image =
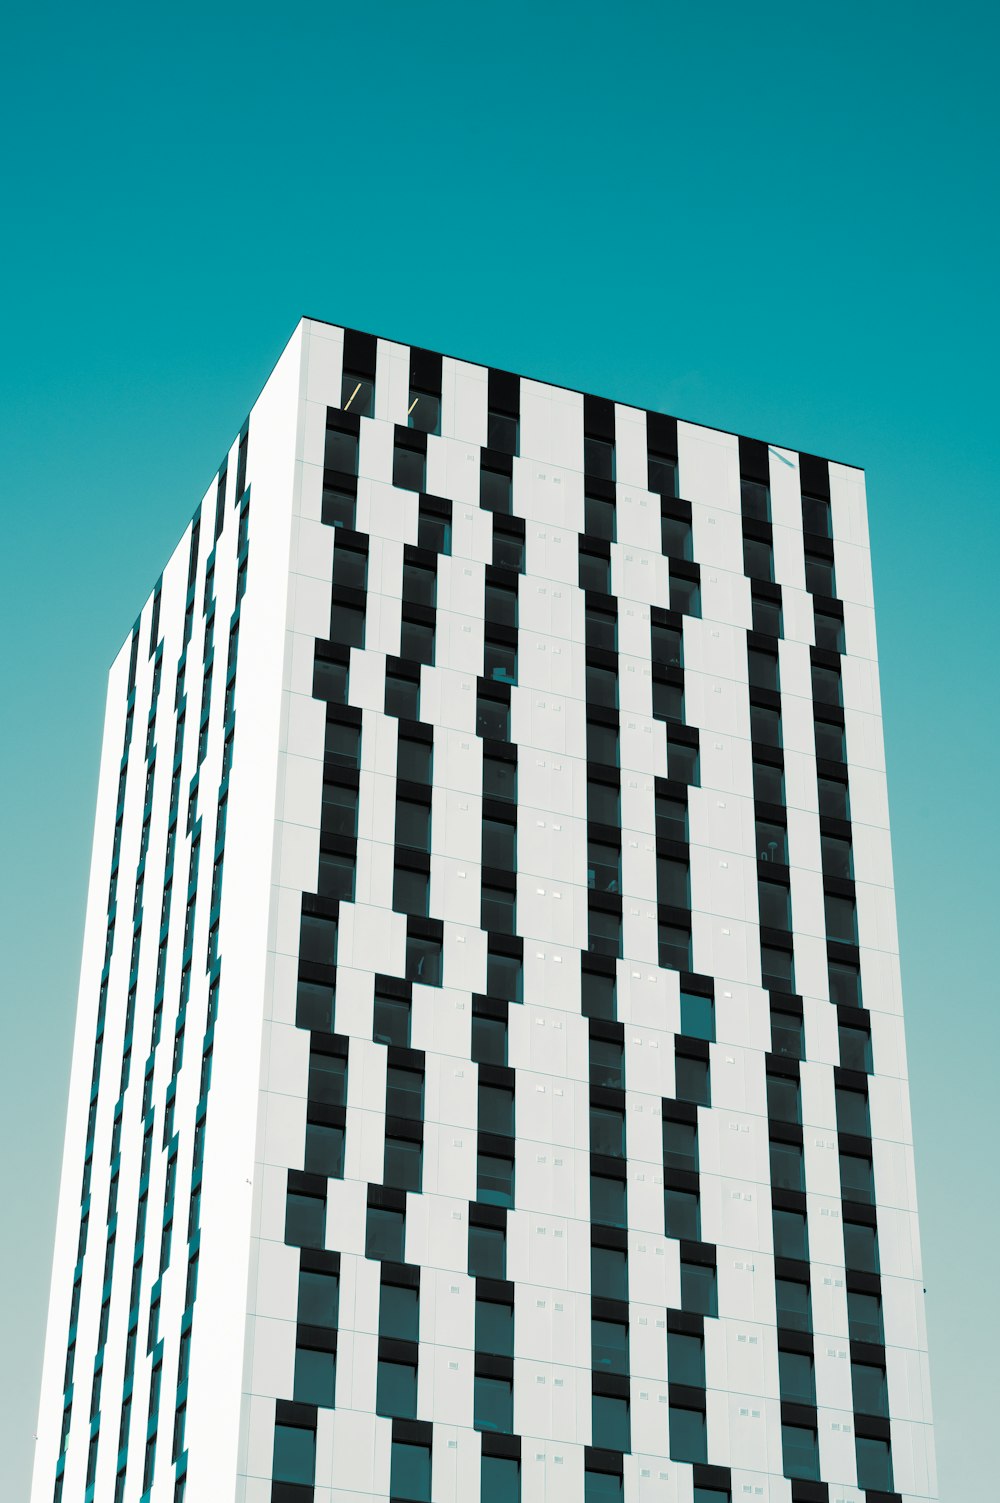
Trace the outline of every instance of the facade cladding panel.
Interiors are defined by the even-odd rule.
[[[298,327],[111,670],[32,1499],[266,1503],[578,1499],[681,1502],[933,1499],[934,1468],[863,474],[858,470],[307,319]]]

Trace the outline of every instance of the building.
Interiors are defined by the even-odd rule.
[[[314,321],[300,323],[110,672],[32,1503],[360,1503],[389,1498],[443,1503],[725,1503],[915,1503],[936,1493],[863,473],[850,467]]]

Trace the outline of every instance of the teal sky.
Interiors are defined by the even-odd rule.
[[[28,1492],[107,667],[298,317],[307,313],[863,465],[867,468],[942,1499],[982,1498],[996,1489],[996,1061],[997,796],[986,775],[997,748],[997,226],[996,8],[985,4],[657,4],[510,0],[509,4],[225,4],[75,7],[43,1],[8,14],[0,73],[6,176],[0,323],[4,787],[2,934],[6,991],[0,1046],[1,1195],[9,1229],[0,1242],[0,1436],[11,1503]]]

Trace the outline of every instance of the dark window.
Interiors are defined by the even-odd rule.
[[[625,1120],[624,1111],[608,1107],[592,1107],[590,1113],[590,1132],[591,1152],[623,1158],[625,1150]]]
[[[795,1124],[801,1124],[801,1092],[798,1078],[769,1073],[766,1078],[768,1115],[771,1120]]]
[[[860,1488],[892,1493],[894,1489],[890,1442],[886,1439],[860,1436],[856,1437],[856,1449],[858,1484]]]
[[[365,591],[367,584],[368,551],[338,540],[333,556],[333,584],[336,589],[349,588]]]
[[[705,1388],[705,1362],[704,1339],[699,1335],[671,1331],[668,1335],[668,1377],[670,1382],[701,1388]]]
[[[515,802],[517,797],[517,761],[486,755],[483,760],[483,790],[484,796]]]
[[[790,1477],[814,1480],[818,1481],[820,1476],[817,1431],[813,1428],[783,1423],[781,1427],[784,1465],[785,1474]]]
[[[889,1417],[886,1371],[883,1366],[852,1361],[851,1365],[854,1407],[857,1413],[885,1418]]]
[[[624,1496],[622,1475],[618,1473],[600,1471],[590,1468],[585,1471],[584,1503],[620,1503]]]
[[[423,503],[419,509],[418,528],[418,546],[423,549],[445,555],[451,555],[452,526],[449,507],[447,516]]]
[[[682,1307],[685,1312],[698,1313],[715,1318],[718,1312],[716,1271],[715,1266],[681,1259],[681,1289]]]
[[[393,485],[399,488],[404,488],[419,492],[426,490],[426,456],[422,449],[413,448],[397,440],[394,446],[393,461]]]
[[[343,372],[341,394],[341,408],[359,417],[374,417],[374,377],[353,371],[345,367]]]
[[[707,1459],[706,1415],[705,1410],[671,1405],[669,1409],[669,1435],[670,1455],[673,1460],[704,1463]]]
[[[419,1338],[419,1289],[411,1285],[400,1285],[385,1281],[381,1285],[379,1315],[379,1335],[393,1339],[417,1342]]]
[[[618,677],[616,669],[589,664],[586,668],[586,697],[590,703],[610,708],[618,708]]]
[[[618,767],[620,762],[620,743],[618,725],[609,725],[601,721],[587,719],[587,755],[588,761],[609,767]],[[618,817],[612,819],[602,819],[603,823],[619,823]],[[591,818],[598,817],[591,814]]]
[[[847,1295],[850,1339],[854,1341],[882,1344],[884,1340],[881,1299],[878,1294],[859,1292],[849,1290]]]
[[[844,1221],[845,1266],[849,1269],[862,1272],[879,1273],[878,1244],[876,1226],[864,1223]]]
[[[344,1170],[344,1128],[323,1123],[309,1122],[307,1126],[304,1166],[307,1171],[324,1175],[331,1178],[342,1178]]]
[[[791,908],[789,887],[786,883],[760,880],[758,884],[759,908],[759,921],[761,925],[774,929],[791,930]]]
[[[417,1369],[414,1363],[379,1360],[377,1370],[376,1413],[397,1418],[412,1419],[416,1416],[417,1382]]]
[[[472,1222],[469,1229],[469,1276],[501,1279],[505,1278],[506,1262],[506,1240],[504,1230],[499,1227],[478,1225]]]
[[[346,1106],[347,1068],[348,1062],[346,1056],[314,1052],[310,1055],[308,1092],[310,1100],[334,1106]]]
[[[666,455],[650,451],[648,455],[648,490],[675,498],[679,495],[678,466],[676,457]]]
[[[624,1301],[628,1299],[628,1282],[627,1255],[624,1250],[593,1246],[591,1254],[592,1276],[592,1293],[598,1297],[619,1299]]]
[[[396,845],[426,853],[430,852],[431,830],[431,803],[398,797],[396,805],[395,838]]]
[[[592,1319],[592,1365],[594,1371],[611,1372],[627,1376],[629,1372],[629,1326],[623,1322]]]
[[[399,1066],[389,1066],[387,1072],[386,1099],[386,1112],[392,1115],[413,1120],[421,1120],[423,1111],[424,1076],[421,1071]]]
[[[511,1380],[477,1373],[474,1378],[474,1425],[475,1429],[509,1434],[513,1426],[513,1386]]]
[[[434,565],[418,562],[404,562],[402,590],[404,603],[422,605],[432,608],[436,605],[436,593],[437,577]]]
[[[297,1318],[299,1323],[336,1330],[338,1320],[339,1290],[339,1277],[336,1273],[301,1268],[299,1274]]]
[[[774,1248],[776,1256],[808,1261],[808,1248],[807,1219],[805,1213],[775,1208],[772,1212]]]
[[[379,1043],[410,1047],[410,1003],[408,999],[379,993],[376,989],[374,1001],[373,1040]]]
[[[477,1199],[486,1204],[512,1208],[514,1201],[514,1175],[515,1169],[513,1157],[480,1152],[477,1159]]]
[[[840,653],[845,652],[844,631],[844,623],[841,617],[814,609],[815,646]]]
[[[803,1281],[777,1277],[775,1283],[777,1314],[777,1325],[782,1328],[807,1333],[812,1330],[809,1284]]]
[[[322,1197],[301,1194],[292,1192],[287,1195],[286,1210],[285,1241],[288,1245],[324,1247],[325,1237],[326,1202]]]
[[[616,509],[614,500],[605,497],[586,494],[585,499],[585,532],[587,536],[609,541],[616,541]]]
[[[674,857],[658,856],[657,861],[657,899],[659,903],[677,907],[689,908],[691,900],[690,895],[690,869],[687,861]]]
[[[619,846],[592,839],[588,843],[588,885],[590,889],[602,892],[618,893],[621,889],[621,854]]]
[[[630,1430],[629,1399],[622,1397],[617,1397],[595,1393],[592,1399],[592,1424],[593,1444],[608,1450],[626,1452],[631,1449]]]
[[[363,607],[355,604],[334,601],[331,611],[331,622],[330,639],[342,646],[353,647],[360,647],[364,646],[365,630],[365,611]]]
[[[814,1362],[812,1355],[795,1351],[778,1350],[780,1394],[782,1401],[812,1405],[816,1402]]]
[[[755,799],[761,802],[781,805],[785,803],[784,775],[782,766],[755,759],[753,763],[753,789]]]
[[[419,718],[420,681],[418,676],[387,668],[385,676],[385,713],[390,716],[415,720]]]
[[[615,481],[615,448],[614,441],[602,437],[584,434],[584,469],[586,474],[609,481]]]
[[[501,1457],[484,1454],[481,1459],[481,1499],[490,1503],[520,1503],[520,1462],[513,1458]]]
[[[821,834],[822,868],[824,876],[848,880],[853,879],[854,873],[852,843],[851,838]]]
[[[395,1499],[406,1500],[406,1503],[431,1503],[431,1451],[429,1446],[393,1440],[391,1451],[390,1494]]]
[[[830,997],[831,1002],[839,1006],[861,1007],[860,968],[852,962],[830,961],[828,966]]]
[[[821,536],[828,539],[832,537],[832,525],[831,504],[829,498],[802,493],[803,530],[808,533]]]
[[[336,1367],[336,1357],[333,1351],[301,1347],[296,1349],[293,1395],[295,1402],[331,1408],[335,1407]]]
[[[779,708],[751,703],[750,710],[751,736],[754,743],[767,747],[778,748],[782,747],[782,731],[781,712]]]
[[[521,1002],[523,993],[523,967],[519,957],[491,947],[487,951],[487,995],[508,1001]]]
[[[478,1101],[478,1129],[482,1131],[514,1137],[514,1126],[515,1098],[513,1088],[480,1083]]]
[[[751,686],[775,692],[779,691],[778,655],[758,648],[748,648],[749,682]]]
[[[514,1306],[506,1302],[486,1299],[477,1299],[475,1309],[475,1345],[477,1350],[496,1356],[514,1357]]]
[[[752,626],[754,631],[780,639],[782,635],[782,612],[780,602],[755,591],[752,596]]]
[[[661,550],[664,555],[675,559],[689,561],[693,560],[693,548],[692,527],[690,521],[670,515],[661,515]]]
[[[825,899],[825,909],[827,936],[830,940],[856,945],[858,941],[857,916],[854,899],[826,892]]]
[[[871,1035],[867,1028],[841,1022],[838,1027],[840,1050],[840,1062],[843,1067],[867,1073],[873,1073],[872,1046]]]
[[[493,884],[484,880],[481,886],[481,927],[491,933],[513,935],[516,931],[516,896],[513,890]]]
[[[594,1224],[624,1228],[627,1223],[627,1189],[625,1180],[599,1175],[592,1175],[590,1182],[591,1204],[591,1218]]]
[[[684,1036],[698,1038],[708,1041],[715,1041],[715,1015],[714,998],[700,993],[689,992],[682,989],[680,998],[681,1024],[681,1032]]]
[[[430,872],[397,866],[394,871],[393,898],[393,909],[398,912],[424,917],[429,915]]]
[[[794,992],[794,964],[792,951],[762,943],[761,950],[762,985],[767,989]]]
[[[807,548],[805,552],[805,565],[806,587],[812,593],[832,598],[836,596],[836,586],[833,560]]]
[[[840,1171],[842,1195],[843,1199],[866,1204],[874,1204],[875,1198],[872,1161],[866,1157],[858,1155],[840,1153]]]
[[[433,742],[401,734],[398,739],[397,766],[408,781],[431,784],[433,769]]]
[[[658,925],[658,962],[660,967],[684,971],[691,970],[691,932],[689,928],[675,923],[660,921]]]
[[[616,1040],[609,1040],[591,1036],[589,1050],[590,1076],[591,1085],[619,1089],[624,1089],[624,1046]]]
[[[682,798],[657,792],[655,796],[655,826],[657,835],[676,840],[686,842],[688,837],[688,817],[686,801]]]
[[[487,447],[502,453],[517,455],[519,451],[519,416],[490,407],[488,413],[487,438]]]
[[[701,616],[700,585],[695,581],[671,573],[669,595],[671,608],[686,615],[697,618]]]
[[[745,573],[752,578],[773,582],[774,578],[773,551],[771,543],[753,538],[744,538],[743,547]]]
[[[355,856],[339,852],[321,851],[319,859],[317,892],[324,897],[346,901],[353,901],[355,893]]]
[[[435,632],[434,623],[413,619],[404,614],[401,623],[400,656],[411,662],[430,665],[434,664],[435,644]]]
[[[472,1058],[478,1063],[487,1063],[505,1066],[507,1062],[507,1024],[505,1019],[474,1012],[472,1023]]]
[[[770,1170],[772,1187],[801,1192],[805,1191],[805,1179],[803,1150],[801,1145],[772,1140],[770,1144]]]
[[[619,912],[612,911],[591,907],[589,911],[589,932],[588,947],[591,953],[620,957],[622,953],[622,918]]]
[[[366,1236],[366,1257],[386,1261],[404,1261],[405,1221],[404,1212],[384,1207],[368,1206]]]
[[[441,395],[411,386],[409,394],[408,423],[411,428],[429,434],[441,434]]]
[[[710,1102],[710,1087],[709,1062],[704,1059],[678,1055],[675,1061],[675,1091],[677,1099],[708,1106]]]
[[[327,428],[325,438],[324,465],[326,469],[352,476],[358,476],[359,439],[357,434]]]
[[[700,1200],[697,1192],[667,1187],[664,1192],[665,1230],[668,1237],[680,1239],[700,1240]]]
[[[839,669],[813,664],[812,669],[812,688],[813,698],[816,703],[837,706],[842,706],[843,702],[842,682]]]
[[[861,1136],[870,1136],[869,1106],[867,1092],[838,1086],[836,1090],[836,1108],[838,1131]]]
[[[275,1423],[272,1476],[275,1481],[291,1483],[312,1487],[314,1483],[316,1438],[314,1429],[299,1426]]]
[[[698,1147],[696,1123],[665,1118],[663,1122],[663,1159],[665,1168],[698,1172]]]
[[[480,474],[480,504],[482,508],[495,513],[510,514],[512,510],[512,475],[483,464]]]
[[[585,1016],[612,1021],[616,1015],[616,982],[615,975],[584,968],[581,973],[582,1010]]]
[[[606,595],[611,593],[611,568],[609,555],[593,551],[581,545],[579,552],[579,588],[589,591],[596,591]]]
[[[586,646],[614,652],[618,646],[617,613],[587,604],[585,614],[585,624]]]
[[[771,521],[770,492],[768,483],[752,479],[740,478],[742,515],[751,519],[766,522]]]

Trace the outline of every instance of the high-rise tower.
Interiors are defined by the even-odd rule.
[[[341,328],[301,322],[110,672],[32,1503],[372,1503],[543,1503],[868,1503],[932,1499],[935,1483],[864,482],[858,469]]]

